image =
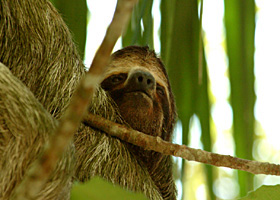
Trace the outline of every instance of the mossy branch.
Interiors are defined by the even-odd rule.
[[[254,161],[242,159],[234,157],[227,155],[222,155],[188,147],[184,145],[180,145],[171,143],[163,140],[159,137],[154,137],[140,132],[132,129],[120,124],[115,123],[100,116],[89,114],[85,117],[84,122],[85,124],[93,128],[99,129],[103,131],[112,136],[118,137],[122,140],[138,146],[142,147],[147,150],[151,150],[162,153],[166,155],[170,155],[178,157],[191,161],[195,161],[219,167],[226,167],[240,170],[249,172],[253,174],[280,175],[280,165],[263,162]]]
[[[48,179],[51,173],[55,167],[57,162],[70,143],[71,140],[86,112],[90,101],[99,83],[102,79],[102,77],[114,46],[117,40],[121,35],[129,19],[134,6],[138,0],[118,0],[117,5],[112,22],[109,26],[104,39],[94,58],[89,71],[79,85],[66,112],[52,138],[48,147],[41,157],[32,168],[16,190],[13,196],[13,199],[34,199]]]

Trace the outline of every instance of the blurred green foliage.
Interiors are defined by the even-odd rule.
[[[183,144],[189,145],[189,128],[191,117],[196,114],[200,120],[202,136],[201,139],[204,149],[208,151],[212,151],[212,143],[210,131],[210,104],[208,92],[208,78],[205,59],[204,56],[202,64],[203,76],[201,81],[198,79],[199,75],[199,36],[199,28],[200,30],[198,15],[198,0],[192,0],[185,1],[179,0],[175,0],[171,2],[167,0],[161,0],[161,12],[162,16],[161,27],[161,52],[163,52],[162,57],[168,69],[168,73],[171,81],[171,84],[176,100],[178,116],[182,123],[183,129]],[[205,166],[210,197],[214,198],[214,195],[212,191],[213,175],[211,166]],[[184,166],[182,173],[184,176]]]
[[[230,100],[233,112],[233,132],[235,144],[236,157],[252,160],[253,158],[252,153],[253,149],[255,121],[254,112],[255,99],[254,84],[255,79],[254,72],[254,58],[255,18],[255,4],[254,0],[224,0],[225,10],[225,23],[226,33],[227,51],[229,67],[230,89],[231,87]],[[240,195],[243,196],[249,191],[253,189],[253,175],[242,171],[238,171],[238,178],[240,189]]]
[[[122,188],[109,182],[97,177],[91,179],[91,180],[84,184],[75,184],[71,192],[71,200],[133,200],[147,200],[147,198],[142,194],[134,193],[130,191],[122,189]]]
[[[153,21],[152,10],[153,0],[140,0],[138,4],[136,5],[134,9],[128,26],[122,38],[122,45],[123,47],[131,45],[134,45],[149,46],[152,50],[154,46],[153,41],[154,43],[153,36]]]
[[[280,196],[280,185],[272,186],[264,186],[266,185],[262,186],[255,191],[250,192],[246,197],[240,198],[240,200],[274,200],[278,200]]]
[[[86,0],[51,0],[51,1],[55,6],[61,15],[72,33],[73,39],[77,45],[80,54],[82,58],[84,57],[85,45],[86,41],[87,25],[87,16],[88,12]]]

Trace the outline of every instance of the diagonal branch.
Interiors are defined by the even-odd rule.
[[[103,131],[112,136],[118,137],[120,139],[135,145],[142,147],[147,150],[151,150],[162,153],[166,155],[170,155],[178,157],[191,161],[195,161],[220,167],[226,167],[240,170],[249,172],[255,174],[280,175],[280,165],[264,162],[252,161],[238,158],[227,155],[222,155],[205,151],[199,149],[195,149],[182,145],[174,144],[163,140],[159,137],[154,137],[140,132],[119,124],[115,123],[100,116],[88,114],[84,120],[84,123],[90,127],[99,129]]]
[[[13,195],[13,199],[34,199],[49,177],[55,167],[57,162],[69,144],[83,117],[87,110],[88,105],[96,89],[102,78],[103,73],[109,60],[110,55],[117,40],[121,35],[128,21],[134,6],[138,0],[118,0],[117,5],[113,19],[109,26],[104,39],[94,58],[88,74],[84,78],[79,85],[66,112],[59,125],[57,130],[52,138],[48,147],[41,158],[37,162],[33,168],[28,173]]]

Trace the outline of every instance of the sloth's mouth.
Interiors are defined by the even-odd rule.
[[[142,90],[135,90],[137,91],[131,91],[126,93],[129,94],[134,94],[135,96],[140,95],[145,96],[151,99],[152,99],[151,95],[147,92]]]

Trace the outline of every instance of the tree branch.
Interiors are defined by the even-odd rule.
[[[100,116],[89,114],[84,118],[84,123],[90,127],[99,129],[103,131],[112,136],[118,137],[122,140],[138,146],[142,147],[147,150],[151,150],[162,153],[166,155],[170,155],[178,157],[191,161],[195,161],[219,167],[226,167],[240,170],[249,172],[255,174],[280,175],[280,165],[264,162],[252,161],[238,158],[227,155],[222,155],[205,151],[199,149],[195,149],[182,145],[174,144],[163,140],[159,137],[154,137],[140,132],[119,124],[115,123]]]
[[[90,101],[98,85],[102,79],[103,72],[104,72],[114,46],[117,40],[121,35],[128,21],[134,6],[138,0],[118,0],[117,6],[114,15],[112,22],[109,26],[104,39],[94,58],[89,71],[79,85],[66,112],[52,138],[48,147],[41,158],[37,162],[33,168],[29,171],[27,175],[14,193],[13,199],[34,199],[45,183],[48,180],[49,176],[55,167],[57,162],[65,150],[68,146],[82,119],[87,110]]]

